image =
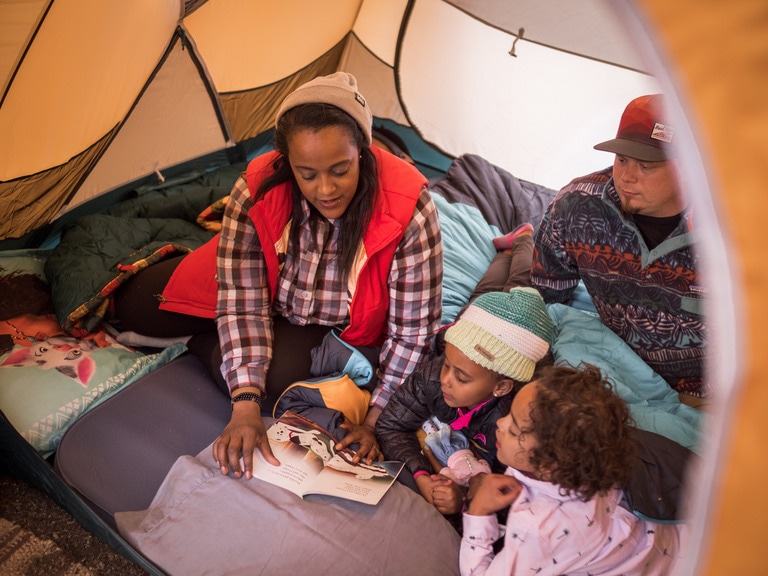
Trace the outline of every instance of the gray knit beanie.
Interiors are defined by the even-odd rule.
[[[536,364],[547,354],[554,334],[554,326],[542,298],[536,289],[524,287],[517,287],[508,292],[491,292],[479,296],[464,310],[456,322],[446,331],[445,340],[458,348],[470,359],[481,366],[520,382],[528,382],[532,378]]]
[[[300,86],[286,97],[282,103],[275,119],[275,127],[286,111],[303,104],[312,103],[323,103],[335,106],[349,114],[359,125],[366,137],[369,147],[372,142],[372,128],[373,118],[372,113],[365,99],[357,90],[357,80],[353,75],[345,72],[337,72],[331,75],[318,77]]]

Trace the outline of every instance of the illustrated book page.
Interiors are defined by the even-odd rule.
[[[271,465],[265,460],[260,451],[255,450],[253,476],[287,489],[301,497],[311,494],[320,494],[338,497],[373,505],[377,504],[393,483],[404,466],[403,462],[375,462],[371,465],[352,462],[355,453],[352,449],[335,450],[336,440],[331,433],[313,422],[289,410],[269,427],[267,433],[273,453],[280,462],[280,466]]]

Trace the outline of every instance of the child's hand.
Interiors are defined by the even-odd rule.
[[[446,482],[435,483],[432,492],[432,503],[439,512],[444,515],[454,514],[460,512],[464,503],[464,494],[460,485],[450,480]]]
[[[483,516],[492,514],[511,505],[523,490],[521,485],[514,477],[498,474],[481,474],[472,478],[468,495],[469,504],[466,512],[471,515],[478,516]]]
[[[434,474],[430,475],[421,475],[416,480],[417,485],[422,496],[440,512],[445,515],[446,514],[456,513],[460,511],[464,501],[462,489],[455,483],[441,474]]]
[[[451,482],[448,478],[439,474],[432,474],[428,475],[422,475],[416,478],[416,483],[422,496],[431,504],[433,504],[432,495],[436,487]]]

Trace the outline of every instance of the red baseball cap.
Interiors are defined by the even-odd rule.
[[[621,118],[616,138],[596,145],[594,149],[611,152],[642,161],[654,162],[667,160],[670,155],[674,130],[666,121],[663,96],[659,94],[653,94],[639,97],[631,101],[627,106]]]

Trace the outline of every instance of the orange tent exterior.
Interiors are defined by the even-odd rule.
[[[768,453],[763,446],[768,435],[768,361],[765,328],[768,323],[768,270],[763,245],[765,226],[764,216],[768,211],[768,119],[768,5],[760,0],[744,0],[726,5],[713,0],[697,1],[638,0],[637,4],[647,17],[649,38],[664,56],[664,65],[676,92],[684,99],[686,113],[696,124],[712,197],[699,199],[710,204],[723,237],[712,241],[708,255],[711,284],[731,285],[712,301],[711,308],[718,321],[710,370],[720,386],[716,411],[709,433],[719,439],[719,445],[709,453],[708,477],[695,479],[700,494],[694,505],[704,508],[697,518],[701,531],[698,565],[686,573],[707,575],[768,573],[763,527],[768,508],[762,493],[768,473]]]

